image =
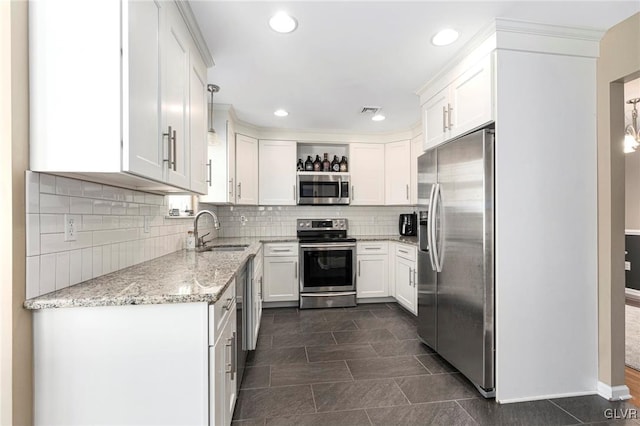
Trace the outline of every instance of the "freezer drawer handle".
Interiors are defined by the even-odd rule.
[[[319,294],[311,293],[306,293],[301,295],[301,297],[326,297],[343,296],[354,295],[356,294],[355,290],[350,292],[344,292],[324,293],[317,293]]]

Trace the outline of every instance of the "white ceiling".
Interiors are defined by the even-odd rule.
[[[191,6],[216,64],[209,72],[209,82],[219,85],[222,89],[214,96],[214,102],[232,104],[240,120],[260,127],[367,133],[403,131],[416,124],[420,118],[418,96],[414,93],[425,83],[478,32],[490,24],[493,18],[500,17],[553,24],[607,29],[640,10],[640,1],[501,1],[495,2],[473,1],[364,1],[284,2],[206,1],[190,0]],[[291,34],[279,34],[269,29],[268,20],[273,14],[283,9],[298,19],[298,29]],[[444,27],[455,28],[461,35],[457,42],[447,47],[435,47],[430,42],[431,36]],[[359,113],[362,106],[380,106],[387,120],[378,123]],[[273,112],[279,108],[286,109],[291,114],[285,118],[274,117]]]

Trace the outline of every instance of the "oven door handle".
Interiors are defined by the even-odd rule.
[[[300,244],[301,249],[313,248],[317,248],[321,249],[330,250],[342,248],[352,248],[356,247],[356,243],[319,243],[317,244]]]
[[[318,293],[317,294],[311,293],[305,293],[301,294],[301,297],[326,297],[339,296],[354,295],[357,293],[354,291],[342,291],[344,292]]]

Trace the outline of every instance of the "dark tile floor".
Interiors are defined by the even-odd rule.
[[[612,409],[618,418],[634,406],[623,402],[611,403],[597,396],[570,398],[501,405],[481,397],[474,387],[453,367],[416,339],[416,318],[395,304],[365,304],[355,308],[312,310],[299,310],[294,308],[264,309],[257,350],[251,353],[234,413],[234,425],[475,425],[570,425],[587,423],[598,424],[640,425],[636,420],[614,421],[605,418],[605,410]]]

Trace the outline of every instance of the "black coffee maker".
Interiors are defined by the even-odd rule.
[[[403,236],[417,236],[417,216],[415,212],[410,214],[399,214],[399,234]]]

